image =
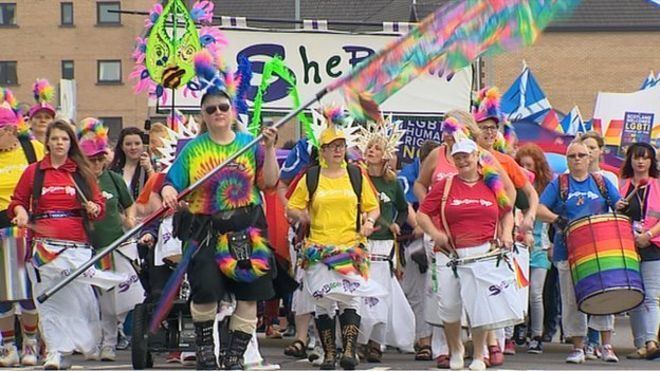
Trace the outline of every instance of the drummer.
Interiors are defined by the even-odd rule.
[[[565,238],[565,232],[570,222],[585,216],[605,213],[619,201],[620,197],[617,188],[606,178],[598,174],[589,173],[590,156],[588,147],[584,143],[577,141],[569,145],[566,154],[569,171],[567,193],[560,190],[560,178],[553,180],[546,188],[540,198],[540,203],[537,217],[544,222],[552,223],[557,233],[554,239],[553,260],[558,270],[559,274],[562,308],[562,323],[565,336],[572,339],[573,348],[566,359],[567,363],[581,364],[585,362],[584,338],[587,334],[587,314],[578,311],[568,258],[568,250]],[[603,360],[607,362],[619,362],[611,344],[611,332],[614,327],[614,315],[591,316],[588,326],[601,332],[603,345],[601,350]],[[602,181],[605,186],[606,192],[602,192],[597,184]],[[566,200],[562,199],[562,193],[567,195]]]
[[[6,210],[10,202],[10,198],[23,172],[30,164],[44,157],[44,146],[36,140],[30,140],[19,135],[18,130],[19,125],[22,121],[22,115],[15,106],[16,102],[10,90],[0,88],[0,211],[0,229],[12,227]],[[36,334],[38,323],[37,311],[32,298],[17,302],[21,309],[21,325],[24,338],[23,343],[22,358],[19,358],[19,354],[14,341],[14,302],[0,302],[0,331],[2,335],[3,345],[0,351],[0,367],[12,367],[21,364],[25,366],[36,366],[38,351],[37,347]]]
[[[87,118],[80,121],[78,135],[79,143],[82,153],[87,157],[106,202],[106,210],[105,217],[93,223],[90,239],[94,248],[101,249],[109,245],[123,235],[123,228],[132,229],[135,224],[135,209],[132,198],[122,176],[107,169],[107,160],[106,155],[108,144],[108,131],[98,119],[92,118]],[[106,292],[99,296],[99,304],[101,311],[102,339],[100,349],[100,360],[105,361],[116,361],[115,348],[117,344],[117,323],[123,323],[127,313],[115,313],[115,292]],[[111,270],[115,269],[113,255],[107,255],[101,262],[101,269]],[[127,283],[131,284],[130,275]],[[114,257],[119,258],[115,253]]]
[[[446,254],[439,254],[443,262],[448,262],[447,253],[457,254],[459,258],[484,254],[490,250],[493,237],[498,237],[506,247],[510,248],[512,244],[513,215],[510,211],[511,205],[508,197],[502,194],[501,184],[495,186],[500,180],[487,184],[485,176],[480,174],[479,148],[473,140],[461,139],[452,146],[451,155],[458,172],[438,182],[430,191],[420,206],[417,220],[420,226],[435,242],[434,250]],[[439,293],[439,311],[450,352],[450,360],[449,365],[451,369],[462,369],[464,365],[464,349],[460,337],[461,325],[464,303],[468,298],[461,297],[461,282],[455,278],[451,268],[440,262],[438,271]],[[472,335],[475,349],[470,369],[477,370],[486,369],[483,350],[486,343],[486,331],[482,329],[473,329]],[[438,229],[431,218],[440,217],[442,229]],[[476,318],[477,313],[468,313],[468,317]]]

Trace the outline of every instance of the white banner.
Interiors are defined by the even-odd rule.
[[[595,129],[600,128],[608,145],[620,145],[623,137],[630,137],[632,132],[636,132],[656,143],[660,138],[660,86],[629,93],[617,93],[599,92],[594,110],[593,125]],[[630,125],[626,124],[626,117],[634,117],[645,118],[643,125]]]
[[[77,105],[76,100],[76,81],[74,80],[60,79],[60,114],[64,117],[68,119],[76,121],[76,109]]]
[[[274,55],[280,55],[296,77],[297,87],[301,101],[307,101],[325,86],[348,71],[361,60],[382,49],[398,37],[390,35],[361,35],[330,33],[284,32],[241,30],[229,30],[222,30],[230,43],[224,52],[226,61],[235,69],[239,55],[244,55],[250,60],[254,74],[249,95],[250,104],[261,81],[264,63],[269,61]],[[468,110],[470,106],[470,95],[472,84],[472,68],[466,68],[456,73],[450,81],[443,77],[427,74],[419,77],[387,100],[381,107],[384,112],[433,115],[446,112],[452,109]],[[287,96],[288,85],[280,78],[273,80],[265,95],[264,109],[272,111],[290,110],[293,106],[291,99]],[[178,89],[175,99],[175,104],[180,110],[199,110],[199,97],[183,97],[183,89]],[[344,103],[343,98],[338,90],[324,97],[323,103]],[[167,110],[172,104],[170,91],[168,101],[158,107]],[[151,101],[150,105],[155,106],[157,102]]]

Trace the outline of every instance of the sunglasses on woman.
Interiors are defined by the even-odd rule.
[[[213,114],[218,110],[220,110],[220,112],[228,112],[231,107],[228,103],[221,103],[217,105],[205,106],[204,110],[208,115],[212,115]]]

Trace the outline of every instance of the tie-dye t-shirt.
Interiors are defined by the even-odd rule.
[[[188,197],[189,206],[192,213],[210,215],[220,212],[261,203],[259,190],[256,186],[256,180],[263,164],[264,150],[259,144],[246,152],[203,184]],[[230,156],[253,140],[253,135],[237,131],[235,139],[231,144],[221,145],[213,142],[207,133],[201,135],[188,143],[176,159],[167,174],[166,182],[176,188],[179,192],[203,177]]]

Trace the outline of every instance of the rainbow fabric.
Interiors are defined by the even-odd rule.
[[[250,257],[250,267],[240,267],[239,262],[231,255],[227,233],[219,236],[216,247],[216,251],[215,258],[219,268],[227,277],[239,282],[252,282],[269,272],[272,253],[267,244],[266,239],[261,236],[259,229],[255,228],[249,228],[248,232],[252,245],[252,253]]]
[[[191,240],[185,248],[183,254],[181,261],[179,262],[175,271],[170,276],[163,289],[160,299],[154,312],[149,326],[150,333],[156,333],[162,321],[166,318],[170,311],[175,300],[179,293],[179,290],[188,266],[195,252],[199,249],[200,245],[195,241]]]
[[[32,258],[32,264],[37,268],[42,266],[52,261],[59,256],[58,252],[49,251],[45,246],[43,241],[37,240],[34,244],[34,250]]]
[[[114,253],[113,255],[112,253],[105,256],[98,261],[96,265],[96,268],[104,271],[113,271],[114,269]]]
[[[515,272],[517,286],[520,290],[520,288],[528,287],[529,285],[529,281],[527,277],[525,275],[524,271],[520,266],[517,259],[514,258],[513,260]]]
[[[572,10],[580,0],[463,0],[449,2],[432,13],[409,33],[386,47],[379,53],[364,61],[345,77],[334,82],[330,90],[343,86],[345,96],[349,109],[356,119],[365,120],[376,114],[379,105],[419,75],[430,72],[452,76],[453,72],[465,67],[481,56],[490,56],[532,44],[541,32],[555,16],[562,12]]]
[[[346,246],[322,246],[311,244],[307,244],[303,250],[302,268],[305,269],[319,263],[323,263],[331,269],[343,275],[354,274],[360,275],[366,279],[369,275],[369,269],[370,263],[366,249],[361,246],[350,247]]]
[[[191,213],[210,215],[220,212],[261,203],[261,197],[255,183],[263,161],[263,147],[255,146],[240,156],[229,165],[218,172],[190,195],[188,199]],[[167,174],[166,181],[173,186],[180,192],[184,189],[204,176],[240,149],[247,145],[254,137],[244,132],[236,132],[236,139],[229,145],[219,145],[211,140],[208,133],[203,134],[189,142],[176,159]]]
[[[486,151],[481,150],[480,153],[480,162],[485,183],[495,194],[499,206],[503,208],[507,208],[511,207],[510,201],[506,194],[505,188],[499,172],[497,166],[495,165],[496,161],[494,157]]]

